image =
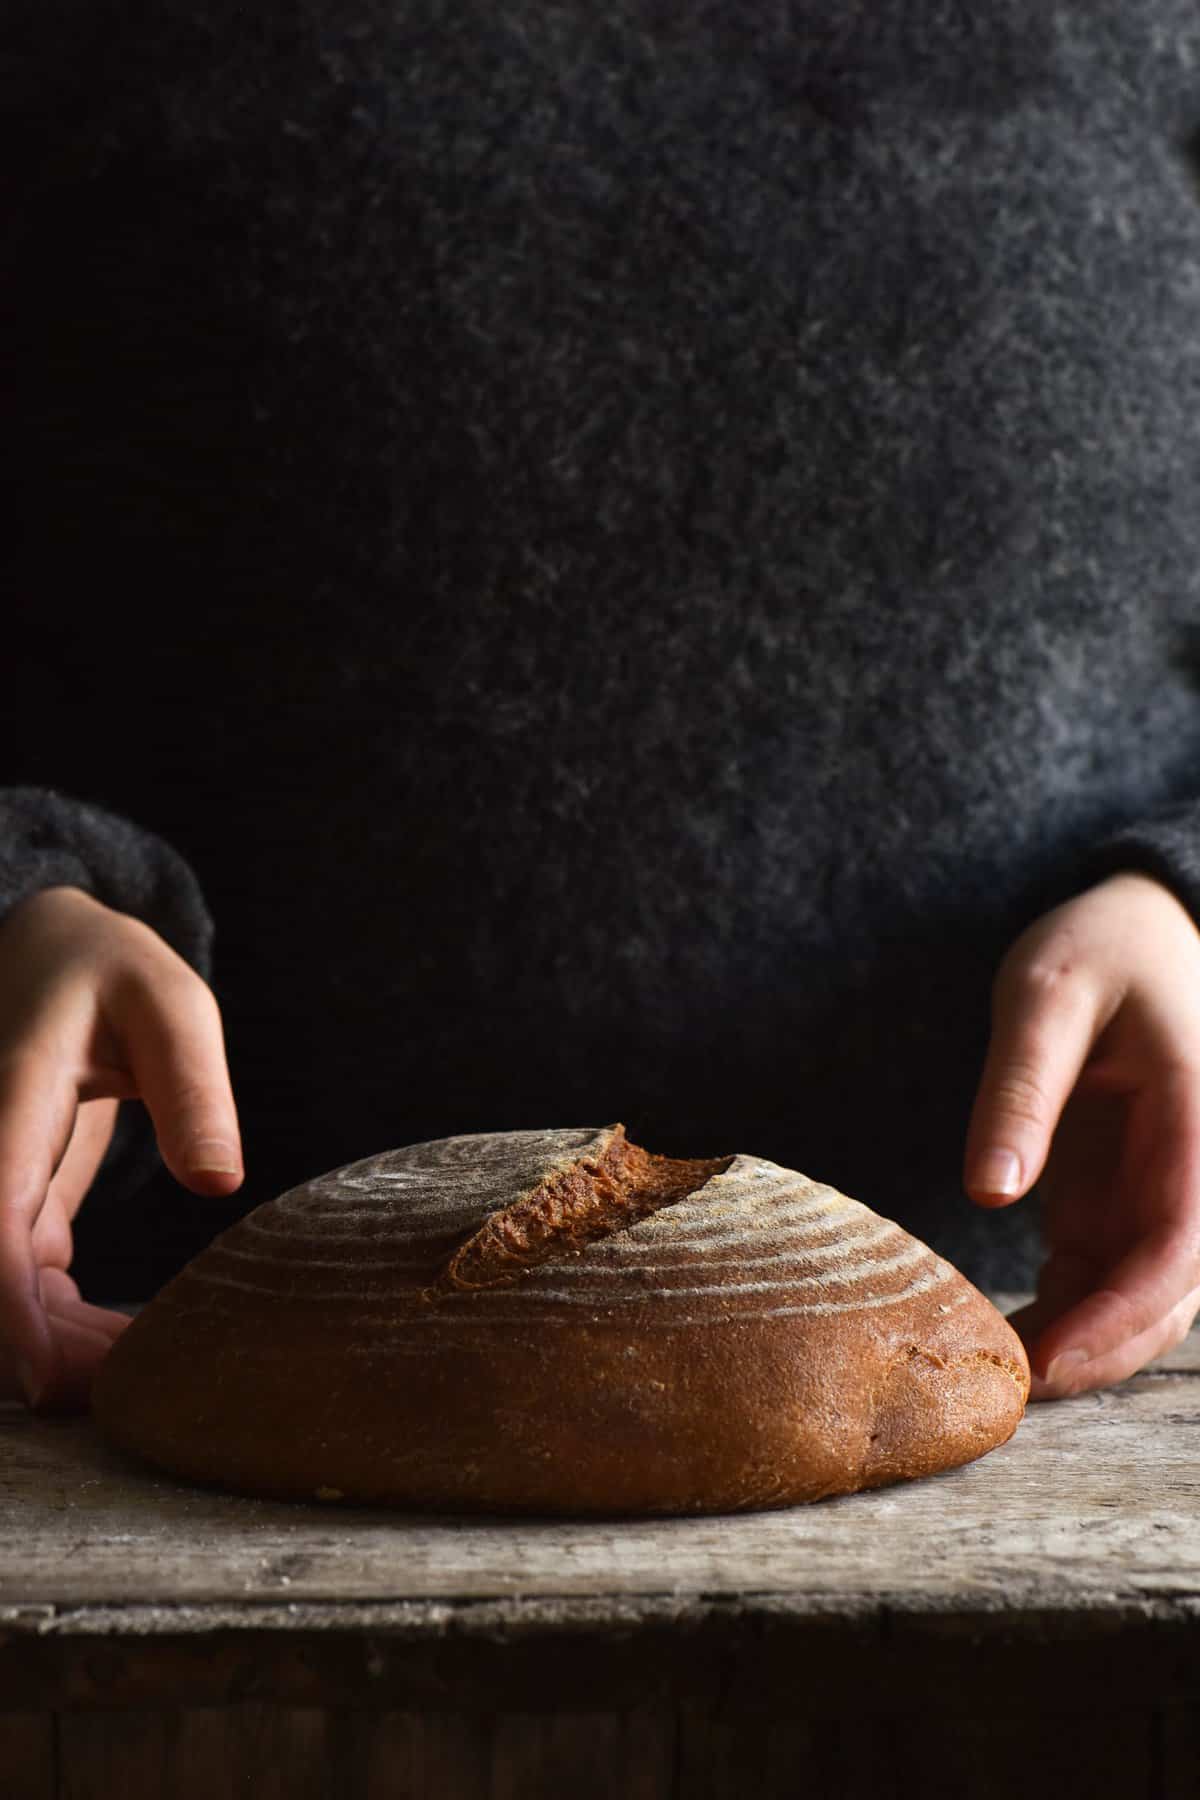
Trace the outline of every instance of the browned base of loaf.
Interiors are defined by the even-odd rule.
[[[918,1476],[971,1460],[1010,1437],[1022,1415],[1030,1375],[1019,1339],[992,1305],[918,1240],[829,1188],[750,1156],[695,1163],[648,1156],[614,1127],[453,1138],[386,1153],[310,1182],[251,1214],[196,1258],[136,1319],[99,1372],[95,1414],[110,1439],[179,1475],[269,1497],[385,1503],[434,1510],[606,1516],[712,1512],[786,1505]]]

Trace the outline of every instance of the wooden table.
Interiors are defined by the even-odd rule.
[[[256,1502],[160,1480],[105,1447],[88,1420],[34,1420],[20,1407],[0,1408],[0,1791],[5,1800],[210,1800],[227,1795],[421,1800],[592,1800],[773,1800],[773,1796],[956,1796],[1187,1797],[1200,1796],[1200,1334],[1119,1389],[1031,1409],[1013,1441],[974,1465],[932,1479],[781,1512],[727,1518],[595,1524],[413,1518],[376,1511]]]

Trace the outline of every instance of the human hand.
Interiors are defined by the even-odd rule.
[[[210,988],[149,925],[104,906],[81,889],[60,885],[19,901],[0,924],[0,1394],[24,1391],[31,1404],[62,1409],[86,1405],[91,1375],[129,1319],[85,1302],[67,1271],[72,1257],[72,1222],[110,1143],[120,1100],[139,1098],[147,1105],[167,1169],[186,1187],[211,1196],[232,1194],[243,1180],[239,1129],[226,1062],[219,1008]]]
[[[1011,1317],[1030,1354],[1034,1399],[1060,1398],[1119,1382],[1182,1340],[1200,1309],[1200,934],[1186,910],[1165,887],[1147,876],[1127,872],[1108,879],[1036,921],[1008,950],[993,985],[993,1033],[968,1132],[964,1178],[970,1198],[985,1206],[1009,1205],[1042,1177],[1047,1254],[1034,1300]]]

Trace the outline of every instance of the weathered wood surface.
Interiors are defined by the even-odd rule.
[[[698,1719],[770,1713],[776,1723],[931,1714],[962,1723],[998,1705],[1081,1716],[1112,1690],[1115,1668],[1132,1742],[1157,1708],[1157,1767],[1183,1727],[1162,1710],[1200,1703],[1200,1333],[1119,1389],[1031,1409],[1013,1441],[970,1467],[935,1478],[807,1507],[737,1517],[596,1523],[441,1518],[247,1500],[162,1479],[106,1449],[88,1420],[34,1421],[18,1406],[0,1412],[0,1718],[43,1710],[217,1707],[362,1708],[380,1715],[589,1712],[699,1706]]]
[[[769,1595],[821,1611],[852,1611],[859,1602],[923,1609],[1090,1608],[1152,1598],[1200,1595],[1200,1338],[1195,1332],[1171,1357],[1114,1390],[1030,1409],[1014,1440],[976,1463],[934,1478],[809,1506],[734,1517],[591,1523],[414,1517],[380,1511],[256,1501],[180,1484],[136,1466],[101,1442],[90,1420],[37,1421],[16,1405],[0,1410],[0,1624],[65,1630],[79,1608],[110,1629],[153,1630],[159,1608],[177,1631],[197,1608],[206,1626],[237,1621],[252,1607],[261,1626],[311,1625],[317,1611],[353,1624],[356,1610],[399,1604],[410,1626],[422,1607],[436,1626],[439,1604],[514,1599],[578,1600],[619,1617],[632,1601],[670,1603],[690,1597]]]
[[[1152,1369],[1110,1393],[1031,1410],[1014,1441],[970,1468],[927,1481],[787,1512],[732,1518],[598,1524],[438,1519],[252,1502],[163,1480],[106,1450],[88,1421],[35,1421],[17,1407],[0,1411],[0,1793],[8,1800],[106,1800],[133,1787],[147,1800],[250,1791],[270,1800],[500,1800],[627,1795],[638,1800],[793,1800],[800,1793],[869,1800],[1062,1800],[1191,1800],[1200,1789],[1200,1333]]]

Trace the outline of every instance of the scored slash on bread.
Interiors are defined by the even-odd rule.
[[[466,1135],[388,1151],[315,1178],[251,1212],[195,1258],[138,1316],[101,1367],[93,1395],[97,1421],[114,1442],[181,1476],[275,1497],[336,1498],[430,1509],[592,1515],[710,1512],[790,1504],[934,1472],[975,1459],[1013,1434],[1028,1398],[1029,1368],[1019,1339],[991,1303],[923,1242],[832,1188],[752,1155],[690,1160],[654,1155],[630,1143],[621,1126]]]
[[[514,1282],[530,1269],[554,1258],[580,1252],[589,1243],[608,1236],[697,1190],[711,1177],[728,1170],[734,1157],[706,1160],[673,1159],[649,1153],[629,1142],[619,1122],[597,1155],[580,1157],[564,1168],[546,1175],[531,1192],[499,1211],[493,1212],[452,1256],[438,1282],[427,1291],[432,1299],[448,1289],[473,1290]]]

